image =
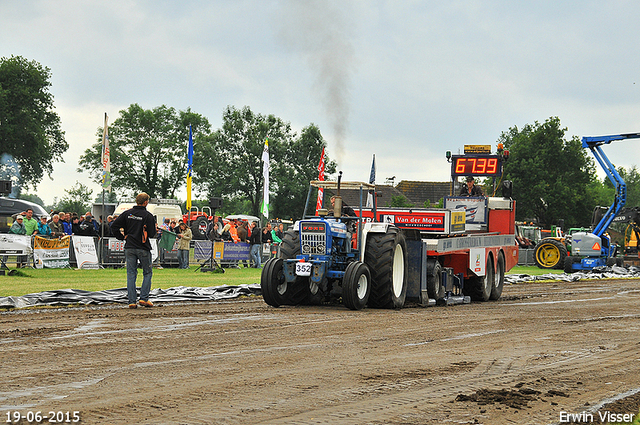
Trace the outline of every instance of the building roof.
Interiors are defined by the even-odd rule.
[[[393,197],[404,196],[409,204],[413,204],[416,208],[424,207],[426,201],[430,204],[435,204],[444,197],[450,195],[451,182],[441,182],[409,181],[403,180],[397,186],[385,185],[376,185],[377,199],[377,203],[378,207],[386,207],[390,205]],[[341,188],[341,195],[343,199],[343,203],[354,208],[359,207],[360,197],[360,193],[359,189],[347,189]],[[329,197],[335,194],[335,190],[327,190],[327,206]],[[363,192],[363,206],[366,205],[367,193],[365,189]]]
[[[394,188],[406,196],[405,197],[415,204],[415,207],[423,207],[426,201],[432,204],[437,203],[442,197],[450,195],[451,182],[437,182],[415,181],[409,181],[403,180]]]
[[[393,197],[405,195],[394,187],[390,185],[376,185],[377,201],[377,207],[385,207],[390,205]],[[359,207],[360,203],[360,189],[341,189],[340,192],[343,199],[343,203],[355,209]],[[329,199],[336,192],[331,190],[327,190],[325,207],[330,206]],[[363,207],[366,206],[367,196],[367,191],[363,189]],[[415,203],[411,200],[409,200],[410,203]]]

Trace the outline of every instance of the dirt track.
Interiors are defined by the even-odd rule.
[[[534,283],[506,286],[501,301],[461,306],[350,311],[341,306],[270,308],[258,297],[214,303],[160,305],[154,308],[131,310],[123,306],[15,311],[0,313],[0,337],[2,376],[0,391],[0,422],[8,419],[7,412],[80,412],[81,424],[131,423],[204,424],[383,424],[552,424],[562,422],[562,412],[577,413],[590,408],[595,422],[599,422],[598,412],[614,411],[600,403],[640,387],[640,286],[635,279],[572,283]],[[619,413],[638,413],[638,404],[633,396],[618,408]]]

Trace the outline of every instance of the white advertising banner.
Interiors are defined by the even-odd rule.
[[[36,236],[34,238],[34,258],[36,268],[60,268],[69,267],[69,252],[70,236],[66,236],[61,238],[50,239]]]
[[[152,258],[152,262],[155,262],[158,258],[158,243],[157,239],[150,239],[151,246],[152,248],[151,252]]]
[[[75,253],[78,269],[98,269],[99,265],[97,253],[93,237],[72,235],[73,248]]]
[[[0,234],[0,254],[5,255],[26,255],[30,252],[31,248],[31,237],[29,236],[13,234]]]
[[[452,211],[465,211],[467,224],[486,224],[487,197],[467,197],[463,196],[461,197],[446,197],[444,207]]]

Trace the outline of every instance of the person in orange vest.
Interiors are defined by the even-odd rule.
[[[230,223],[230,227],[229,232],[234,242],[234,243],[238,243],[240,240],[239,236],[238,238],[236,223],[237,222],[233,221]]]

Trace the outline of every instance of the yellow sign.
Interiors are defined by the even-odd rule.
[[[220,241],[216,242],[214,242],[214,248],[213,246],[214,254],[214,259],[218,260],[222,260],[223,259],[224,247],[224,242]]]
[[[466,219],[466,215],[465,211],[452,211],[451,214],[451,224],[456,224],[465,223]]]
[[[450,232],[461,232],[465,230],[466,220],[466,211],[451,211],[450,226]]]
[[[464,145],[464,153],[467,154],[477,153],[490,154],[491,152],[491,145]]]
[[[68,235],[60,238],[49,239],[38,236],[34,236],[34,249],[69,249],[69,244],[70,238]]]

